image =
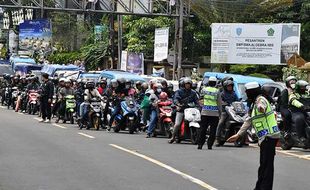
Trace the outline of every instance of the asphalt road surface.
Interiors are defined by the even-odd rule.
[[[221,190],[252,190],[256,181],[259,156],[259,149],[253,146],[237,148],[228,145],[224,147],[216,148],[210,151],[204,147],[202,151],[198,151],[196,147],[187,143],[170,145],[165,138],[156,138],[146,139],[144,134],[138,134],[130,135],[126,132],[116,134],[112,132],[87,130],[78,130],[77,126],[68,124],[39,124],[37,116],[16,113],[1,106],[0,111],[0,190],[115,190],[196,190],[200,189]],[[295,149],[291,151],[284,151],[278,150],[275,162],[275,171],[274,190],[303,190],[310,189],[309,177],[310,173],[310,151]]]

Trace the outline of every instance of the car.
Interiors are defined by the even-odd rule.
[[[128,79],[134,82],[140,81],[142,82],[146,82],[146,80],[142,77],[139,75],[131,73],[126,71],[120,70],[105,70],[100,73],[99,81],[100,80],[103,78],[105,78],[107,79],[107,83],[110,84],[110,81],[113,79],[117,79],[121,78]]]
[[[245,101],[247,98],[245,91],[245,84],[249,82],[258,82],[261,86],[267,83],[273,83],[275,82],[271,79],[262,78],[256,77],[247,76],[234,74],[221,73],[215,72],[207,72],[205,73],[204,74],[204,78],[202,83],[205,84],[211,76],[215,77],[219,80],[221,80],[226,77],[232,77],[234,80],[234,89],[237,95],[237,97],[243,101]]]
[[[101,71],[90,71],[86,72],[79,72],[77,79],[81,79],[92,80],[95,82],[98,82],[101,74],[103,72]]]

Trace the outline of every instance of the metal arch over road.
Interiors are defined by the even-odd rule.
[[[159,16],[178,17],[178,3],[174,2],[178,0],[170,0],[165,1],[159,0],[67,0],[63,2],[59,0],[0,0],[0,7],[4,8],[29,9],[49,10],[54,11],[65,11],[99,13],[105,13],[121,15],[129,15],[152,16]],[[190,16],[190,0],[184,0],[184,7],[183,16]]]

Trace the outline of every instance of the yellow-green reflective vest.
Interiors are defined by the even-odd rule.
[[[214,87],[205,87],[203,90],[204,95],[203,99],[204,97],[204,103],[203,110],[214,111],[218,111],[217,100],[218,93],[218,89]]]
[[[262,113],[258,111],[256,103],[254,106],[251,115],[252,124],[254,128],[259,139],[259,140],[263,140],[267,135],[270,136],[281,133],[280,132],[279,129],[277,125],[277,121],[274,112],[271,107],[270,104],[266,98],[262,96],[259,96],[256,100],[263,99],[263,101],[267,102],[267,108],[265,113]]]

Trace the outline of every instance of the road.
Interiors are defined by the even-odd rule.
[[[249,190],[254,188],[257,173],[259,154],[259,148],[250,146],[242,148],[236,148],[228,145],[224,147],[215,148],[210,151],[205,148],[199,152],[195,146],[186,143],[182,144],[168,144],[167,139],[161,138],[146,139],[144,134],[138,134],[130,135],[126,132],[117,134],[112,132],[87,130],[78,130],[75,125],[65,124],[39,124],[37,116],[19,114],[1,107],[0,114],[0,190],[97,190],[101,189],[112,190],[156,190],[160,189],[169,190],[197,190],[201,189],[220,190]],[[276,155],[274,190],[302,190],[309,189],[310,163],[310,151],[295,150],[288,152],[279,150]]]

